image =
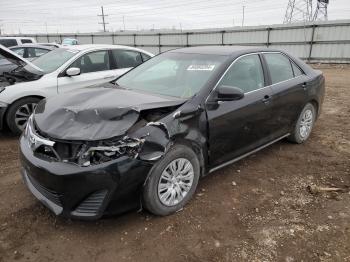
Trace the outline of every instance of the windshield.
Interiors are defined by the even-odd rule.
[[[78,42],[74,39],[64,39],[62,43],[62,44],[69,45],[74,45]]]
[[[116,84],[123,88],[148,92],[157,94],[177,97],[182,98],[188,98],[196,94],[208,81],[214,74],[220,66],[227,58],[224,56],[197,54],[175,53],[170,52],[157,56],[147,61],[128,73],[117,79]]]
[[[74,56],[80,51],[76,50],[73,50],[61,48],[59,48],[45,54],[32,61],[32,65],[33,64],[40,68],[45,74],[53,72]],[[26,65],[23,69],[30,70],[30,66]]]

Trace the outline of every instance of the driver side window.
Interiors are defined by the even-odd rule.
[[[226,73],[222,80],[220,81],[219,85],[231,86],[239,88],[245,93],[259,89],[264,87],[264,76],[260,59],[256,53],[251,55],[243,56],[234,62],[234,63]]]
[[[110,70],[110,68],[109,57],[107,49],[103,51],[98,51],[89,53],[82,56],[75,61],[70,67],[71,68],[75,67],[80,68],[81,72],[81,74],[101,71]]]

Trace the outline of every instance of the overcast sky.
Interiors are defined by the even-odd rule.
[[[265,25],[282,23],[288,0],[178,0],[83,0],[14,0],[8,1],[0,0],[0,27],[4,34],[25,33],[88,32],[102,31],[101,17],[97,16],[101,11],[102,4],[107,15],[106,20],[109,24],[105,27],[110,31],[122,30],[125,26],[125,30],[141,30],[173,28],[180,29],[214,28],[221,27],[241,26],[242,20],[242,7],[245,6],[245,25]],[[331,0],[328,8],[329,20],[350,18],[350,0]],[[296,0],[296,2],[303,2],[303,0]]]

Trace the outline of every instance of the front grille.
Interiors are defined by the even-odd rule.
[[[37,148],[34,153],[38,157],[44,160],[52,161],[75,162],[78,154],[82,149],[83,147],[83,143],[79,142],[67,142],[57,141],[53,139],[49,138],[44,134],[34,125],[34,130],[36,134],[43,138],[48,139],[55,142],[54,146],[52,147],[46,146],[44,145]]]
[[[107,190],[100,190],[102,191],[97,191],[92,194],[89,196],[82,202],[80,204],[72,213],[72,215],[79,216],[96,216],[100,210],[100,209],[107,194]]]
[[[32,177],[28,175],[28,177],[32,185],[45,197],[52,202],[61,207],[62,207],[62,204],[60,200],[60,194],[59,194],[56,192],[49,189],[48,189],[42,185]]]

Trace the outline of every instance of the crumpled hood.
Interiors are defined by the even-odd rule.
[[[88,141],[101,140],[123,135],[138,121],[139,115],[142,110],[152,109],[171,106],[181,105],[185,101],[182,99],[161,96],[116,88],[99,88],[84,88],[71,92],[62,94],[43,101],[39,103],[35,111],[34,118],[36,126],[40,131],[53,138],[65,140],[83,140]]]

